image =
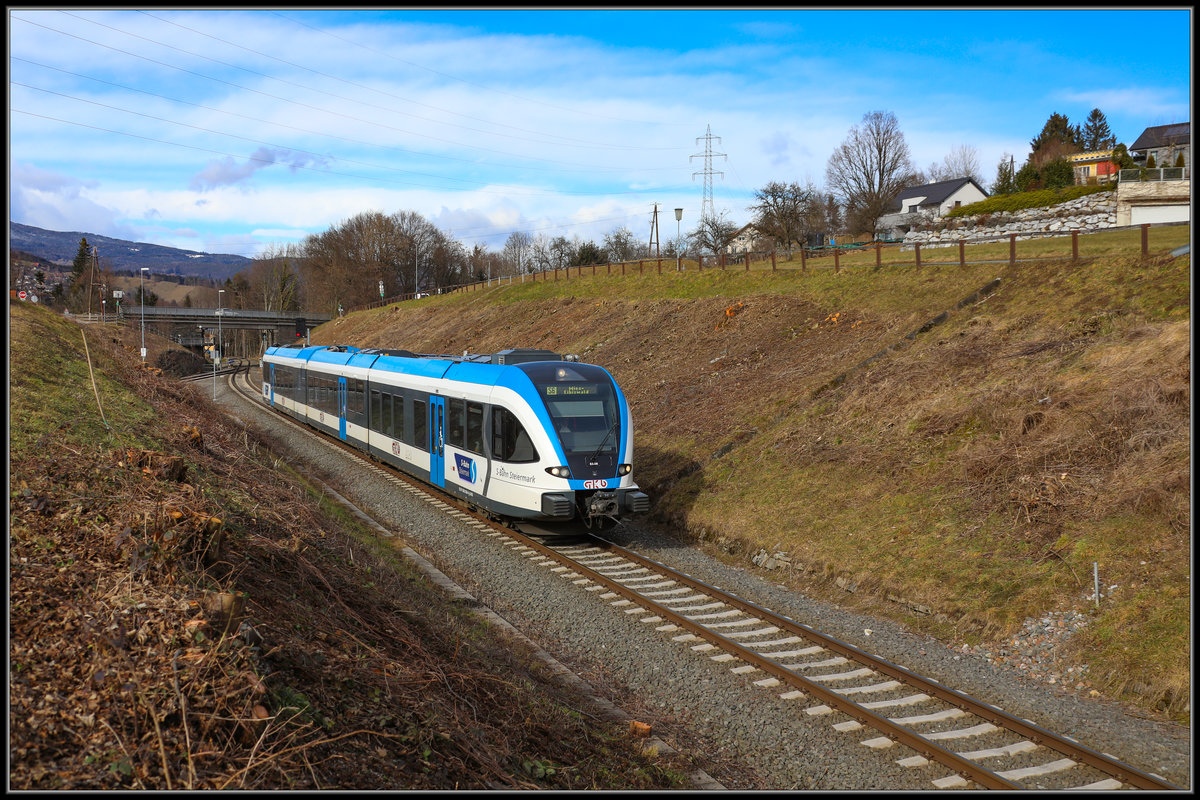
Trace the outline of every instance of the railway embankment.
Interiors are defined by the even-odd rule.
[[[444,594],[387,542],[333,503],[257,434],[236,424],[209,400],[208,385],[183,384],[159,368],[141,369],[136,328],[77,324],[29,303],[10,305],[9,784],[14,790],[391,789],[663,789],[687,786],[692,767],[681,755],[648,754],[630,727],[589,716],[586,698],[563,685],[534,654]]]
[[[1082,261],[984,262],[884,268],[717,270],[560,278],[403,303],[348,315],[316,330],[313,342],[395,347],[440,353],[487,352],[523,345],[572,353],[611,370],[631,401],[635,420],[636,480],[653,495],[653,519],[679,538],[801,588],[889,614],[957,646],[997,653],[1032,620],[1069,613],[1074,634],[1055,644],[1055,664],[1037,663],[1039,671],[1085,696],[1119,698],[1180,720],[1190,717],[1190,256],[1171,258],[1169,242],[1142,259],[1132,234],[1128,245]]]

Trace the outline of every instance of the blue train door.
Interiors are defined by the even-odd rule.
[[[339,437],[344,441],[347,437],[347,379],[344,377],[338,377],[338,405],[339,427]]]
[[[431,442],[430,481],[433,485],[444,488],[445,484],[444,447],[445,400],[441,397],[430,395],[430,420]]]
[[[275,365],[273,364],[268,365],[267,381],[269,386],[269,390],[266,390],[266,399],[269,405],[274,405],[275,381]]]

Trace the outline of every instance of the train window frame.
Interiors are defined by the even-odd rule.
[[[484,427],[485,415],[483,403],[466,400],[465,440],[464,449],[470,452],[482,455],[484,454]]]
[[[393,405],[392,409],[394,438],[400,441],[407,441],[406,435],[407,431],[406,422],[406,393],[397,390],[393,395]]]
[[[524,426],[512,411],[502,406],[492,406],[492,431],[491,435],[492,451],[492,458],[503,463],[520,464],[536,463],[539,459],[536,447]],[[518,459],[514,458],[521,434],[523,434],[531,455],[527,458]]]
[[[372,388],[370,391],[370,405],[368,421],[368,426],[371,431],[382,433],[381,427],[382,415],[382,392],[378,389]]]
[[[391,392],[384,392],[382,395],[382,408],[381,421],[383,428],[382,433],[391,438],[396,438],[394,434],[394,418],[393,414],[394,396]]]
[[[465,449],[466,430],[465,425],[465,400],[461,398],[446,398],[445,443],[459,449]]]
[[[420,399],[414,397],[412,401],[413,405],[413,438],[410,444],[423,452],[429,452],[428,419],[428,405],[427,396]]]

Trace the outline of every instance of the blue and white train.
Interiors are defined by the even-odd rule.
[[[595,529],[628,514],[648,511],[650,498],[638,489],[632,478],[633,428],[627,400],[610,374],[599,366],[564,359],[551,351],[518,349],[487,355],[443,356],[392,350],[292,345],[268,348],[262,359],[264,402],[502,519],[559,522],[578,520]]]

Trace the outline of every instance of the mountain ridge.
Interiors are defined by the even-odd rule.
[[[175,275],[183,277],[199,277],[224,280],[247,268],[253,263],[253,259],[230,254],[216,254],[114,238],[92,233],[75,231],[66,232],[49,230],[10,221],[9,248],[23,251],[56,264],[71,266],[78,251],[80,239],[86,238],[89,245],[96,247],[102,263],[116,272],[126,271],[136,273],[144,266],[156,275]]]

